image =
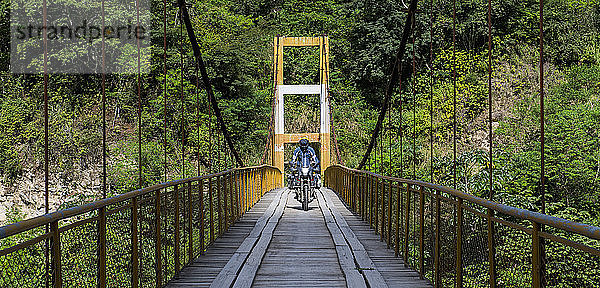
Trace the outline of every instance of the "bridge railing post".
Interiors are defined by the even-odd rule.
[[[243,170],[241,177],[242,177],[242,182],[243,208],[242,212],[243,214],[246,210],[247,212],[248,204],[248,185],[247,187],[248,181],[247,182],[248,175],[247,170]]]
[[[346,186],[347,177],[346,173],[341,173],[341,184],[340,193],[343,200],[346,201],[347,199],[345,198],[347,185]]]
[[[339,177],[340,175],[340,171],[337,170],[339,169],[336,169],[333,174],[333,180],[335,188],[336,193],[339,194],[340,194],[340,181]]]
[[[257,202],[260,197],[259,184],[258,176],[258,171],[257,169],[253,169],[253,182],[254,198],[253,205]]]
[[[364,190],[365,184],[364,175],[361,173],[358,174],[359,181],[359,185],[358,190],[359,188],[358,194],[359,192],[360,206],[360,215],[362,220],[364,221],[365,219],[365,195]]]
[[[187,210],[188,232],[188,260],[186,264],[190,264],[193,259],[193,231],[192,218],[193,220],[192,213],[192,182],[188,182],[187,197],[188,198],[187,205]]]
[[[155,230],[156,228],[155,235],[155,259],[156,263],[155,268],[156,283],[156,287],[162,287],[162,275],[161,240],[161,227],[160,214],[161,216],[160,210],[161,208],[160,189],[155,190]]]
[[[381,228],[382,228],[381,224],[380,224],[383,220],[381,216],[381,203],[383,199],[380,198],[381,186],[381,182],[379,178],[375,176],[375,201],[376,199],[375,204],[376,214],[375,218],[376,228],[375,227],[376,232],[379,232],[380,236],[380,242],[384,238],[380,235],[382,234]]]
[[[388,182],[388,190],[387,188],[388,194],[388,204],[387,213],[388,211],[387,220],[387,246],[388,250],[390,248],[392,244],[391,240],[392,228],[392,210],[393,190],[392,185],[393,187],[393,183],[390,179]]]
[[[208,179],[209,209],[209,218],[210,232],[209,230],[210,242],[211,244],[214,240],[214,222],[213,195],[213,178],[211,177],[209,178]]]
[[[496,286],[495,260],[495,254],[494,227],[494,223],[492,219],[494,216],[494,210],[487,208],[487,227],[488,233],[487,237],[488,247],[489,274],[489,284],[490,288],[495,288]]]
[[[404,263],[405,267],[408,267],[408,257],[409,252],[408,248],[410,229],[410,186],[407,182],[406,185],[406,191],[405,214],[404,212],[405,218],[405,229],[404,250]]]
[[[253,206],[256,200],[255,178],[255,170],[253,169],[251,169],[249,173],[250,173],[249,184],[250,193],[251,197],[251,201],[249,207],[249,209]]]
[[[224,219],[224,231],[228,231],[229,223],[229,195],[228,174],[224,174],[222,182],[223,182],[223,191]]]
[[[260,188],[261,186],[260,193],[262,197],[265,193],[265,185],[264,181],[265,175],[265,169],[263,168],[261,168],[260,173]]]
[[[180,265],[180,217],[179,192],[179,186],[175,184],[174,191],[174,205],[175,209],[174,214],[175,220],[174,218],[175,233],[174,237],[175,241],[174,253],[175,275],[179,275]]]
[[[61,258],[60,246],[60,237],[58,225],[58,221],[54,221],[50,223],[50,230],[52,239],[51,246],[52,260],[52,264],[53,288],[62,288]]]
[[[380,241],[383,242],[385,237],[385,214],[386,216],[385,205],[386,195],[385,182],[382,178],[379,183],[378,187],[381,192],[380,211],[381,214],[380,219]]]
[[[346,171],[347,176],[348,180],[348,187],[347,191],[348,191],[346,198],[347,198],[346,204],[347,202],[352,209],[354,207],[352,195],[353,195],[353,187],[354,183],[353,174],[354,173]]]
[[[369,173],[366,176],[367,201],[367,205],[366,209],[369,226],[372,227],[372,217],[373,219],[372,213],[373,211],[372,206],[373,200],[372,177]]]
[[[540,224],[532,220],[532,287],[537,288],[543,287],[542,286],[541,249],[540,241],[541,243],[541,238],[539,234],[540,230]]]
[[[419,270],[420,278],[423,279],[425,274],[424,267],[424,209],[425,205],[424,192],[424,188],[425,187],[421,186],[419,192]]]
[[[240,171],[235,171],[234,177],[235,185],[236,205],[236,216],[237,218],[241,217],[241,194]]]
[[[401,196],[401,190],[402,186],[400,182],[397,182],[396,199],[396,225],[395,246],[395,256],[397,257],[399,256],[400,248],[400,240],[401,220],[402,220],[400,216],[401,214],[402,201]]]
[[[198,185],[200,208],[199,206],[200,214],[200,237],[201,241],[200,246],[200,254],[204,254],[205,242],[205,215],[204,194],[204,179],[200,179]]]
[[[458,196],[456,205],[457,209],[456,238],[456,281],[457,287],[462,287],[463,283],[463,278],[462,271],[463,273],[462,264],[462,238],[463,230],[462,232],[463,216],[463,199]]]
[[[222,200],[222,195],[221,197],[222,189],[221,180],[221,176],[216,176],[216,196],[217,200],[216,205],[217,205],[216,209],[217,217],[217,223],[218,233],[217,233],[215,238],[216,238],[222,235],[223,227],[223,222],[222,224],[223,216],[223,205],[221,204]]]
[[[357,184],[356,173],[352,172],[350,172],[351,182],[351,190],[350,199],[351,207],[355,212],[357,209],[357,200],[355,196],[356,196],[356,186]]]
[[[228,174],[229,199],[230,207],[229,206],[230,211],[229,216],[230,214],[230,221],[229,226],[230,226],[237,220],[237,216],[235,213],[235,203],[234,196],[235,198],[234,181],[233,172],[232,172]]]
[[[243,186],[244,190],[243,195],[244,193],[244,208],[243,212],[245,212],[248,210],[249,204],[249,191],[248,180],[249,176],[248,174],[248,170],[244,170],[243,175]]]
[[[351,199],[352,187],[353,183],[352,180],[352,175],[349,171],[345,171],[347,182],[347,187],[346,192],[347,190],[346,197],[346,202],[351,204]],[[350,207],[352,207],[351,205]]]
[[[440,190],[435,190],[435,200],[436,204],[435,209],[436,209],[435,214],[436,219],[435,220],[435,241],[434,264],[434,287],[441,287],[440,259],[441,243],[440,227],[441,223],[441,214],[440,216],[441,208]]]
[[[131,244],[132,244],[131,250],[132,250],[131,256],[132,270],[132,288],[137,288],[139,285],[139,256],[138,251],[139,243],[138,236],[138,200],[136,196],[132,198],[131,222],[132,240]]]
[[[97,278],[98,276],[97,287],[99,288],[106,287],[106,253],[107,255],[106,248],[106,206],[99,208],[97,232],[98,232],[98,257]]]

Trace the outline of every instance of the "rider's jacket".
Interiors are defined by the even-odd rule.
[[[294,168],[298,169],[301,165],[303,157],[307,157],[310,161],[311,165],[315,170],[315,171],[319,171],[319,166],[318,168],[319,161],[313,148],[308,146],[306,152],[303,152],[301,148],[297,147],[294,151],[292,160],[291,162]]]

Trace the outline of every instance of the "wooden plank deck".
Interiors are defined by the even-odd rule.
[[[287,189],[278,189],[268,193],[249,211],[203,254],[190,265],[182,269],[179,277],[170,281],[166,287],[422,287],[431,287],[428,281],[420,280],[416,272],[405,267],[401,259],[394,256],[394,252],[386,247],[367,224],[351,213],[330,189],[322,189],[318,196],[309,206],[309,211],[303,211],[300,204]]]

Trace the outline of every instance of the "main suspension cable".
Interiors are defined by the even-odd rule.
[[[236,149],[234,149],[234,145],[221,113],[218,103],[214,94],[211,82],[204,62],[201,55],[200,47],[195,36],[191,23],[185,0],[178,0],[178,4],[183,18],[183,22],[185,23],[187,32],[194,55],[199,65],[200,70],[205,88],[209,96],[210,102],[213,108],[220,129],[239,166],[242,167],[244,166],[243,162]]]
[[[398,52],[397,52],[395,61],[392,67],[392,72],[385,92],[385,96],[382,108],[379,114],[377,123],[372,133],[369,145],[364,155],[357,168],[359,170],[363,168],[373,149],[373,146],[380,131],[385,114],[389,105],[390,99],[394,91],[396,82],[405,75],[398,69],[400,61],[404,54],[406,46],[411,29],[411,20],[416,10],[418,0],[413,0],[410,4],[406,21]]]

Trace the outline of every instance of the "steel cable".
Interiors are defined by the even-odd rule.
[[[359,171],[363,168],[373,149],[377,136],[381,130],[382,122],[389,104],[391,96],[393,93],[395,88],[395,84],[398,78],[402,78],[402,72],[398,68],[404,53],[411,28],[411,18],[414,14],[417,6],[418,0],[413,0],[410,4],[406,21],[404,27],[399,49],[396,55],[394,63],[392,67],[392,72],[385,91],[385,96],[382,108],[379,114],[376,126],[371,135],[370,143],[357,168]]]

